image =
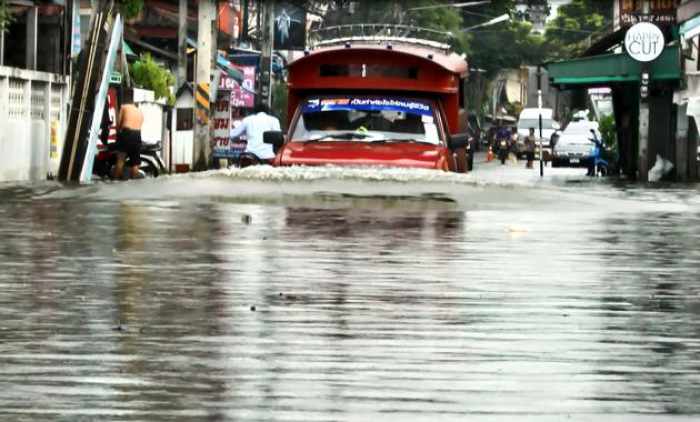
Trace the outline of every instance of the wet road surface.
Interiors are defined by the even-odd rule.
[[[428,172],[247,169],[73,188],[50,184],[0,186],[0,420],[222,421],[567,420],[697,420],[700,415],[700,202],[697,186],[650,187],[585,179],[581,170],[550,169],[542,182],[532,170],[486,164],[469,176]]]

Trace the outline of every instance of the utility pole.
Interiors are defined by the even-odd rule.
[[[260,28],[261,40],[261,71],[260,78],[259,97],[258,101],[270,107],[271,103],[272,62],[272,57],[274,38],[274,18],[275,0],[263,1],[261,14],[263,17]]]
[[[198,5],[198,28],[196,78],[195,99],[195,109],[196,109],[193,152],[193,169],[197,171],[207,170],[210,166],[211,156],[210,131],[209,125],[210,115],[210,94],[209,96],[212,62],[212,22],[214,14],[214,0],[199,0]]]
[[[240,26],[239,33],[239,44],[244,41],[248,41],[249,14],[249,0],[242,0],[242,22]]]
[[[178,19],[178,57],[177,80],[177,88],[178,88],[187,82],[187,33],[188,0],[179,0]]]

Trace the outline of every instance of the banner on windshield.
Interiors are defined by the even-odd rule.
[[[302,112],[313,112],[339,110],[378,111],[393,111],[419,115],[432,116],[433,112],[430,104],[422,101],[380,97],[340,97],[336,98],[314,98],[307,100]]]

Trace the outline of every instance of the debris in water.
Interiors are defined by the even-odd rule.
[[[256,312],[256,308],[253,304],[250,308],[250,310],[254,312],[255,310]]]
[[[527,233],[528,231],[526,228],[512,225],[510,227],[509,225],[507,231],[511,233]]]

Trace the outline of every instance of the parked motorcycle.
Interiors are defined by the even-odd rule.
[[[138,175],[130,175],[131,164],[129,159],[126,160],[124,167],[124,177],[133,178],[156,177],[167,171],[158,153],[162,149],[161,142],[154,144],[142,144],[140,152],[141,163]],[[117,161],[117,153],[104,145],[98,152],[95,158],[93,168],[93,174],[104,179],[112,179]]]
[[[595,144],[591,156],[588,168],[587,176],[597,176],[599,175],[604,177],[608,175],[609,171],[609,162],[602,158],[602,155],[604,148],[602,141],[598,139],[595,130],[591,129],[590,131],[594,137],[588,139]]]

